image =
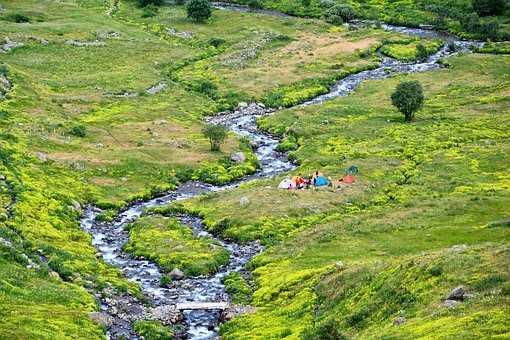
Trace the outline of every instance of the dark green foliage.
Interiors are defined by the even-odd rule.
[[[215,100],[218,96],[218,89],[216,85],[211,81],[207,79],[203,79],[196,82],[192,85],[192,89],[197,92],[201,93]]]
[[[502,13],[505,9],[506,5],[506,0],[473,0],[472,4],[473,10],[481,16],[487,16],[498,15]]]
[[[301,339],[306,340],[342,340],[347,339],[341,332],[340,322],[334,318],[330,318],[313,327],[315,328],[306,330],[301,336]]]
[[[141,7],[145,7],[150,5],[154,6],[158,6],[162,5],[163,1],[161,0],[138,0],[138,5]]]
[[[142,11],[142,15],[140,15],[144,18],[152,17],[156,16],[158,11],[158,7],[153,4],[148,4],[150,5],[145,6]]]
[[[212,13],[212,9],[210,1],[206,0],[191,0],[187,2],[186,6],[188,18],[189,18],[198,22],[202,22],[206,20],[211,17]]]
[[[69,130],[69,134],[70,134],[77,137],[82,137],[82,138],[86,136],[86,127],[83,125],[75,125]]]
[[[238,304],[249,304],[251,301],[252,289],[247,283],[243,277],[237,272],[234,272],[224,277],[222,281],[228,294],[231,296],[233,303]]]
[[[325,20],[331,23],[338,25],[344,22],[349,22],[357,17],[356,13],[350,5],[346,4],[338,4],[328,9],[324,14]]]
[[[406,81],[400,83],[392,94],[391,97],[392,103],[400,112],[404,114],[406,122],[410,122],[414,118],[415,112],[419,110],[422,107],[424,100],[423,90],[421,84],[417,81]]]
[[[3,17],[4,20],[17,23],[29,23],[30,21],[30,17],[20,13],[15,13],[11,14],[4,16]]]
[[[162,325],[157,321],[136,321],[133,327],[135,331],[146,339],[155,340],[171,340],[173,337],[172,330],[169,328]]]
[[[443,273],[443,269],[442,266],[438,265],[435,265],[429,269],[429,271],[431,275],[436,277],[441,275]]]
[[[162,275],[161,279],[160,280],[160,285],[161,287],[165,287],[172,283],[172,279],[168,276],[166,275]]]
[[[310,6],[311,0],[303,0],[301,1],[303,6],[306,7]]]
[[[203,128],[202,132],[205,137],[209,139],[212,151],[219,151],[222,143],[224,142],[228,135],[228,130],[224,125],[209,124]]]
[[[418,44],[416,48],[417,50],[417,59],[420,61],[426,61],[429,55],[429,53],[424,45],[420,43],[421,44]]]
[[[0,75],[2,75],[7,76],[8,74],[8,69],[6,65],[0,65]]]
[[[175,0],[175,4],[178,5],[184,5],[186,2],[186,0]]]
[[[258,0],[250,0],[246,1],[246,6],[247,4],[250,8],[259,9],[263,8],[263,7],[262,3]]]
[[[224,39],[218,38],[211,38],[208,40],[208,44],[217,48],[218,47],[222,45],[226,42]]]

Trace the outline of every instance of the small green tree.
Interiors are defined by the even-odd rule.
[[[415,114],[423,105],[424,99],[423,89],[421,85],[418,81],[406,81],[399,84],[391,96],[392,103],[400,112],[404,114],[406,122],[411,122]]]
[[[347,4],[339,4],[329,8],[325,11],[324,16],[327,22],[337,25],[339,25],[344,22],[348,22],[356,18],[357,14],[351,6]]]
[[[222,125],[213,124],[209,124],[204,127],[202,131],[204,136],[209,139],[212,151],[219,151],[222,143],[224,142],[228,135],[228,129]]]
[[[202,22],[211,17],[212,13],[212,9],[211,4],[209,0],[189,0],[186,5],[187,12],[188,18],[192,19],[198,22]]]
[[[418,60],[422,62],[426,61],[429,55],[429,54],[425,46],[421,43],[417,45],[416,50],[416,55]]]

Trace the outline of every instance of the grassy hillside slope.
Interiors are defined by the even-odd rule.
[[[245,142],[231,135],[219,154],[210,152],[208,142],[201,134],[203,116],[227,109],[241,101],[258,100],[274,106],[290,106],[328,90],[335,80],[361,69],[374,67],[379,58],[374,49],[398,41],[412,57],[418,41],[375,29],[348,30],[316,20],[215,11],[213,18],[203,25],[187,20],[183,6],[163,6],[154,17],[141,17],[144,12],[131,1],[122,1],[110,17],[113,1],[28,1],[0,0],[0,46],[9,41],[22,45],[0,54],[0,74],[13,85],[0,100],[0,334],[8,339],[104,338],[105,330],[88,316],[99,308],[93,294],[139,294],[139,288],[101,260],[78,222],[85,205],[91,203],[106,209],[101,219],[113,219],[118,209],[137,199],[146,198],[213,169],[221,169],[227,180],[254,170],[253,160],[237,167],[228,160],[231,153],[242,149],[250,156]],[[321,167],[329,176],[340,176],[347,165],[356,164],[362,169],[357,184],[338,191],[287,192],[273,189],[280,178],[257,181],[235,190],[197,198],[177,208],[202,214],[208,227],[226,237],[243,241],[258,239],[270,247],[251,264],[256,284],[254,294],[241,277],[229,277],[230,292],[242,291],[239,301],[253,301],[257,312],[234,320],[223,327],[224,338],[323,338],[328,334],[338,337],[418,337],[438,328],[443,338],[464,329],[465,335],[508,335],[508,241],[509,195],[508,170],[509,56],[478,54],[451,58],[451,68],[408,77],[424,82],[428,102],[413,124],[405,124],[389,104],[388,95],[402,77],[366,83],[354,95],[316,106],[283,111],[259,122],[261,127],[285,138],[281,147],[302,165],[296,172],[307,173]],[[196,241],[187,228],[160,217],[146,217],[132,226],[130,250],[162,263],[185,263],[190,275],[216,270],[226,255],[205,240]],[[441,300],[452,287],[463,283],[474,296],[452,310],[441,307]],[[168,244],[191,248],[191,253],[175,254]],[[400,327],[393,326],[393,319],[403,315],[409,321]],[[239,199],[248,196],[251,204],[240,209]],[[158,326],[138,324],[141,332]],[[16,22],[23,15],[30,22]]]
[[[510,108],[508,99],[510,59],[505,56],[469,55],[450,58],[448,69],[364,83],[353,95],[319,105],[284,111],[261,121],[260,125],[274,133],[291,134],[300,142],[293,154],[302,164],[296,172],[306,173],[319,169],[335,178],[343,175],[344,169],[355,163],[360,169],[359,182],[343,188],[296,192],[275,189],[280,178],[245,185],[236,191],[213,194],[182,203],[178,207],[203,215],[209,227],[229,237],[244,240],[261,238],[268,244],[277,244],[251,262],[256,285],[253,300],[258,309],[256,313],[235,320],[223,326],[223,334],[228,340],[252,336],[263,338],[382,338],[404,338],[426,336],[445,338],[468,336],[509,336],[508,325],[508,254],[510,189],[507,169],[510,149],[508,129]],[[403,79],[416,79],[424,84],[427,102],[414,123],[406,124],[388,102],[390,91]],[[455,308],[446,308],[442,304],[449,292],[458,285],[464,285],[473,296]],[[251,203],[245,207],[239,207],[240,197],[248,197]],[[408,320],[401,327],[392,323],[401,316]]]

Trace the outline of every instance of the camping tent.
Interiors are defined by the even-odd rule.
[[[315,186],[325,186],[329,184],[329,181],[323,176],[318,176],[315,180]]]
[[[295,184],[294,183],[291,179],[287,178],[283,179],[278,186],[279,189],[291,189],[295,188]]]

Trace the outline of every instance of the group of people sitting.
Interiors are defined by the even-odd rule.
[[[346,173],[346,175],[336,180],[332,180],[331,178],[326,178],[320,171],[316,171],[311,175],[307,177],[303,177],[302,175],[294,176],[291,178],[286,178],[279,184],[278,188],[283,189],[309,189],[312,187],[325,187],[323,186],[338,187],[344,184],[350,184],[354,183],[356,179],[354,175],[353,167],[350,167]],[[357,173],[357,168],[355,168],[355,172]]]

